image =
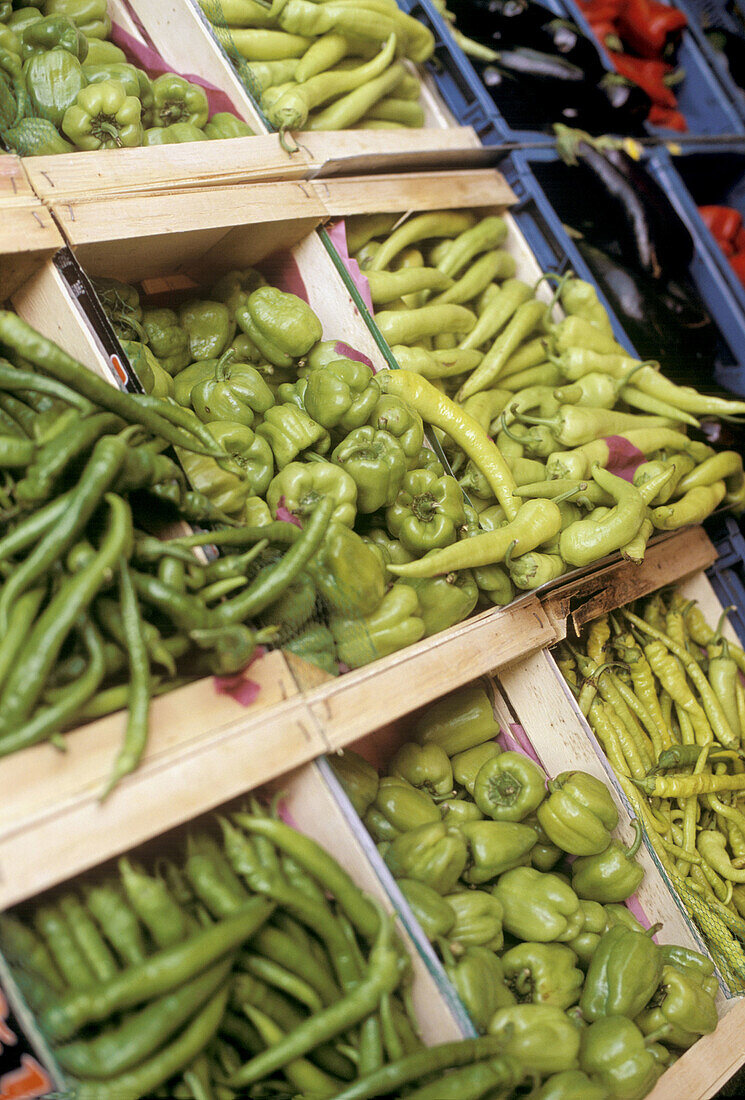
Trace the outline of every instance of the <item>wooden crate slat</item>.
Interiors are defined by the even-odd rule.
[[[12,295],[33,273],[42,262],[63,246],[64,242],[59,230],[50,212],[35,199],[13,200],[6,203],[0,197],[0,253],[2,260],[0,267],[0,301]],[[0,165],[5,158],[0,157]]]
[[[437,172],[389,174],[376,177],[354,176],[315,180],[314,185],[329,214],[335,216],[363,213],[396,212],[414,209],[418,211],[489,205],[512,205],[518,200],[500,173],[492,169],[474,169],[469,171],[441,171]]]

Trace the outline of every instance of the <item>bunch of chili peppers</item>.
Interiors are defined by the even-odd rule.
[[[0,137],[7,147],[23,156],[51,155],[76,151],[148,146],[248,136],[254,131],[231,112],[211,113],[205,88],[169,71],[152,78],[128,58],[127,53],[108,39],[112,29],[107,0],[42,0],[32,5],[15,0],[0,5]]]
[[[562,1095],[559,1085],[571,1074],[576,1096],[619,1095],[625,1058],[634,1069],[623,1085],[636,1099],[645,1096],[664,1069],[718,1021],[714,998],[718,988],[712,961],[697,952],[652,940],[660,925],[646,930],[624,904],[638,889],[644,873],[634,858],[643,837],[639,821],[634,822],[634,839],[629,848],[611,836],[619,817],[607,786],[588,773],[568,770],[550,782],[535,758],[496,742],[500,732],[484,687],[472,683],[414,716],[410,740],[398,746],[382,778],[364,758],[349,750],[329,761],[376,843],[427,938],[432,942],[477,1031],[503,1039],[503,1050],[544,1079],[545,1096]]]
[[[697,207],[704,222],[719,245],[740,282],[745,286],[745,231],[742,214],[736,209],[720,205],[706,205]]]
[[[423,1049],[409,1000],[410,962],[388,916],[366,896],[327,851],[252,800],[250,811],[217,818],[218,830],[189,835],[182,858],[159,859],[151,872],[127,857],[119,860],[117,876],[71,884],[51,896],[0,917],[0,943],[77,1100],[133,1100],[160,1094],[175,1098],[259,1096],[371,1097],[389,1094],[437,1075],[440,1087],[444,1070],[466,1064],[497,1086],[516,1086],[525,1076],[521,1063],[503,1053],[500,1041],[490,1038]],[[421,1100],[434,1094],[422,1087]]]
[[[635,808],[659,860],[709,944],[712,953],[738,990],[745,984],[745,888],[745,814],[738,802],[745,788],[742,736],[745,728],[745,691],[738,673],[745,670],[745,652],[721,635],[725,612],[714,630],[694,603],[675,591],[665,597],[660,593],[592,623],[579,650],[566,644],[560,652],[559,664],[586,717],[602,745],[630,802]]]
[[[164,399],[124,394],[99,378],[10,312],[0,311],[0,349],[9,358],[0,360],[0,465],[3,469],[0,612],[0,756],[49,739],[63,749],[62,730],[127,706],[126,734],[106,791],[136,766],[147,743],[149,697],[201,674],[234,674],[248,665],[258,643],[276,638],[276,627],[257,632],[246,624],[283,596],[319,547],[330,523],[331,499],[318,500],[303,529],[288,523],[248,526],[236,524],[200,492],[189,488],[180,465],[163,452],[169,444],[184,452],[228,463],[228,456],[198,420]],[[176,514],[193,522],[230,524],[212,533],[163,541],[148,534],[160,504],[166,506],[165,520]],[[210,563],[197,561],[192,547],[208,543],[229,546],[236,551]]]
[[[643,89],[653,102],[647,120],[652,125],[684,132],[688,129],[685,118],[678,109],[673,87],[682,77],[682,73],[669,63],[670,54],[687,23],[686,16],[676,8],[659,0],[576,0],[596,36],[619,75]]]

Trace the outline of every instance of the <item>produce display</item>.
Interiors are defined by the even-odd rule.
[[[740,281],[745,287],[745,230],[741,213],[734,208],[722,205],[707,205],[697,207],[702,219],[727,258],[730,265]]]
[[[347,221],[348,247],[368,280],[377,325],[403,370],[389,374],[388,392],[417,392],[430,408],[425,418],[444,434],[443,446],[471,504],[465,540],[408,564],[391,563],[389,571],[405,578],[435,577],[452,569],[489,567],[494,603],[509,601],[513,588],[534,589],[574,567],[585,566],[619,549],[631,561],[641,561],[653,530],[670,530],[701,521],[721,503],[741,512],[745,498],[741,456],[735,452],[719,453],[686,435],[688,427],[700,427],[699,417],[745,412],[745,403],[703,395],[669,381],[651,364],[634,359],[616,342],[607,315],[592,286],[570,275],[558,280],[555,296],[566,313],[560,321],[552,319],[552,303],[536,297],[536,288],[515,277],[515,259],[503,248],[508,226],[499,216],[443,211],[412,216],[395,227],[397,215],[360,215]],[[462,441],[474,432],[488,432],[496,442],[501,468],[490,476]]]
[[[745,987],[745,898],[743,869],[745,816],[738,801],[745,787],[742,746],[745,712],[745,692],[738,672],[745,671],[745,653],[721,635],[722,620],[716,627],[707,622],[699,608],[674,590],[667,597],[659,594],[593,622],[577,648],[568,644],[560,650],[559,665],[638,816],[659,861],[709,944],[710,951],[738,991]]]
[[[623,903],[635,893],[644,875],[634,858],[642,833],[637,820],[635,843],[628,849],[611,837],[619,816],[606,785],[583,771],[566,771],[549,781],[537,761],[521,751],[501,748],[496,739],[500,731],[483,687],[471,684],[414,716],[411,740],[399,745],[382,779],[368,762],[350,750],[330,761],[444,967],[477,1030],[502,1039],[504,1050],[546,1080],[537,1096],[623,1097],[640,1100],[679,1053],[717,1026],[715,996],[718,988],[712,961],[697,952],[652,940],[659,926],[647,930]]]
[[[361,0],[353,5],[341,0],[320,4],[307,0],[284,0],[270,5],[257,0],[198,0],[202,8],[272,126],[280,132],[283,147],[295,151],[284,135],[289,130],[400,129],[424,126],[424,112],[419,104],[420,82],[415,70],[404,61],[425,62],[435,50],[432,33],[414,18],[402,12],[394,0]]]
[[[23,156],[49,155],[79,151],[171,144],[252,135],[251,127],[229,111],[211,112],[206,89],[168,70],[152,77],[108,38],[113,28],[106,0],[43,0],[33,3],[15,0],[0,5],[0,137],[7,148]]]

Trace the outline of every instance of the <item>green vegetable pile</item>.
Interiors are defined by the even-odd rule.
[[[287,130],[402,129],[424,125],[424,112],[417,102],[420,91],[420,80],[401,61],[425,62],[433,53],[434,39],[428,28],[400,9],[394,0],[332,0],[321,5],[307,0],[275,0],[272,4],[259,0],[199,0],[200,5],[215,27],[216,34],[251,87],[267,119],[280,133],[283,146],[293,152],[284,137]]]
[[[592,622],[578,649],[564,645],[559,652],[560,667],[637,813],[661,863],[734,989],[742,990],[745,984],[745,816],[740,801],[745,791],[743,736],[745,729],[745,694],[739,673],[745,670],[745,653],[721,635],[723,616],[715,631],[694,603],[673,590],[666,598],[661,593]]]
[[[107,39],[112,27],[105,0],[3,0],[0,4],[0,136],[8,148],[23,156],[49,155],[67,152],[170,144],[251,135],[253,131],[231,112],[218,112],[211,117],[205,89],[170,71],[152,79],[141,69],[128,62],[126,53]]]
[[[443,577],[397,581],[386,573],[389,565],[418,561],[426,552],[454,544],[468,519],[461,489],[424,442],[423,417],[417,409],[417,395],[391,392],[393,371],[374,373],[366,363],[355,360],[353,349],[323,337],[320,321],[304,300],[267,285],[258,271],[228,271],[202,298],[185,300],[172,308],[149,309],[134,286],[98,279],[98,293],[137,375],[150,392],[175,401],[230,455],[229,463],[177,449],[190,482],[218,508],[239,522],[260,525],[285,518],[301,524],[324,497],[332,502],[331,521],[321,549],[286,596],[268,612],[271,622],[283,625],[280,643],[335,675],[339,664],[356,668],[457,623],[473,611],[480,597],[477,579],[467,570],[452,569]],[[483,602],[489,606],[488,578]],[[495,450],[484,434],[482,443]]]
[[[184,854],[158,860],[152,873],[128,858],[119,859],[117,876],[80,883],[0,917],[0,945],[37,1017],[76,1100],[133,1100],[154,1095],[189,1098],[308,1094],[319,1099],[337,1097],[381,1071],[394,1083],[428,1076],[432,1063],[416,1053],[422,1048],[409,1004],[410,961],[393,931],[393,920],[374,904],[326,851],[253,801],[251,811],[217,819],[223,836],[204,831],[189,835]],[[494,1081],[523,1079],[521,1067],[508,1058]],[[440,1055],[442,1068],[475,1051],[451,1049]],[[483,1053],[498,1053],[494,1042]]]
[[[740,454],[730,451],[718,453],[685,433],[700,426],[698,416],[727,416],[745,412],[745,403],[705,395],[670,382],[652,364],[636,361],[615,341],[608,317],[592,286],[569,275],[559,279],[554,297],[566,313],[561,321],[553,322],[551,305],[535,297],[536,288],[515,277],[515,258],[503,247],[509,228],[501,217],[461,211],[438,211],[402,218],[395,214],[357,215],[346,220],[347,244],[369,282],[376,323],[403,370],[389,382],[389,392],[419,396],[429,409],[452,468],[479,516],[469,514],[468,540],[412,564],[394,563],[391,571],[404,578],[427,578],[455,569],[489,569],[483,585],[490,584],[493,603],[508,603],[517,589],[538,588],[571,568],[583,567],[618,550],[630,561],[641,562],[650,535],[703,521],[719,504],[741,512],[745,506],[745,480]],[[501,467],[493,450],[486,463],[475,459],[463,442],[487,431],[497,444]],[[632,483],[611,471],[623,472],[630,462],[636,467]]]
[[[717,981],[712,960],[695,951],[673,945],[658,946],[651,937],[660,925],[646,931],[623,903],[638,889],[644,873],[634,859],[642,834],[638,820],[630,849],[611,837],[619,816],[606,785],[586,772],[563,772],[550,782],[539,765],[522,752],[501,750],[495,739],[499,729],[483,687],[470,685],[426,708],[412,722],[413,740],[400,745],[383,776],[351,750],[329,759],[429,940],[433,943],[477,1031],[501,1038],[504,1050],[546,1081],[531,1096],[642,1099],[668,1066],[701,1035],[715,1030]]]
[[[258,643],[276,638],[272,609],[298,578],[326,535],[334,502],[329,498],[319,499],[303,530],[289,523],[240,526],[187,483],[180,465],[164,452],[170,444],[183,453],[228,463],[228,457],[194,414],[160,398],[124,394],[75,361],[9,311],[0,313],[0,375],[0,524],[0,757],[47,739],[64,749],[60,731],[128,706],[126,735],[106,791],[136,766],[146,745],[150,696],[201,674],[236,674],[248,664]],[[161,522],[172,521],[175,515],[197,523],[225,523],[212,532],[163,541],[151,534],[160,510]],[[235,549],[210,565],[197,561],[192,548],[206,542]],[[258,615],[269,628],[257,633],[246,621]]]

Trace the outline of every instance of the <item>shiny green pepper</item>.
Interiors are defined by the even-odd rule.
[[[395,583],[409,585],[417,592],[422,618],[425,625],[425,637],[429,637],[462,621],[473,611],[478,599],[478,590],[470,570],[461,570],[438,577],[428,578],[409,578]]]
[[[35,115],[51,122],[59,127],[68,108],[75,103],[78,95],[87,83],[81,64],[74,55],[63,49],[54,49],[47,52],[32,56],[22,68],[29,101]]]
[[[494,1015],[489,1023],[488,1034],[504,1038],[504,1052],[514,1056],[532,1071],[541,1074],[550,1074],[577,1067],[580,1048],[580,1031],[574,1022],[560,1009],[552,1005],[530,1003],[501,1008]]]
[[[61,125],[62,130],[73,144],[85,151],[126,147],[136,147],[142,145],[143,131],[141,123],[141,103],[137,97],[128,95],[123,85],[116,81],[105,81],[82,88],[75,100],[65,111]]]
[[[580,1067],[593,1082],[603,1087],[614,1100],[642,1100],[651,1090],[664,1068],[647,1048],[644,1037],[639,1029],[631,1020],[621,1016],[608,1016],[592,1024],[582,1032],[579,1059]]]
[[[536,840],[535,831],[519,823],[487,821],[471,821],[459,826],[467,846],[467,863],[463,875],[464,881],[474,885],[479,885],[492,880],[525,862]]]
[[[420,712],[414,723],[414,740],[420,743],[434,742],[441,745],[450,757],[495,738],[499,733],[499,726],[495,719],[491,703],[483,687],[478,682],[456,690]]]
[[[448,937],[451,942],[451,949],[455,950],[452,944],[459,944],[463,946],[482,946],[498,952],[503,946],[504,940],[502,928],[503,907],[495,896],[483,890],[466,890],[461,892],[446,895],[445,899],[454,911],[456,919]]]
[[[677,945],[662,944],[660,950],[663,966],[670,965],[696,980],[705,989],[715,997],[719,988],[719,984],[716,978],[714,965],[711,959],[697,951]]]
[[[191,485],[195,490],[204,494],[217,508],[231,516],[237,516],[242,513],[250,493],[250,483],[236,470],[225,469],[209,456],[199,455],[177,448],[177,454]]]
[[[189,122],[177,122],[165,127],[151,127],[145,130],[142,144],[146,147],[161,145],[183,144],[198,141],[207,141],[206,135],[200,128]]]
[[[413,560],[413,556],[402,545],[398,540],[392,539],[384,528],[376,527],[370,529],[363,535],[363,539],[376,553],[384,569],[389,564],[403,564]],[[358,487],[358,502],[359,500],[359,485]]]
[[[333,637],[327,627],[320,623],[315,623],[308,626],[293,638],[283,644],[283,649],[287,650],[322,669],[330,675],[337,676],[339,671],[335,655],[335,645]]]
[[[480,1033],[485,1033],[494,1014],[499,1009],[514,1004],[514,997],[505,985],[501,960],[488,948],[474,946],[469,948],[457,958],[443,948],[445,970],[474,1025]]]
[[[363,363],[348,359],[337,359],[325,366],[311,372],[305,380],[306,386],[304,401],[309,415],[325,428],[347,433],[364,425],[379,400],[380,390],[370,367]]]
[[[289,465],[302,452],[312,447],[319,454],[328,450],[330,443],[328,433],[309,416],[305,410],[292,403],[282,403],[274,406],[265,412],[263,421],[256,430],[267,439],[274,454],[277,467],[280,471]],[[345,471],[339,471],[347,478]]]
[[[153,105],[146,120],[147,125],[158,127],[166,127],[180,123],[189,123],[199,128],[206,124],[209,116],[209,106],[205,89],[199,85],[191,83],[175,73],[167,72],[152,80]]]
[[[86,63],[82,69],[87,84],[99,83],[105,80],[115,80],[119,82],[125,87],[127,94],[139,97],[140,87],[138,73],[134,65],[125,62],[105,64],[97,63]]]
[[[400,834],[433,823],[439,823],[441,816],[437,807],[431,797],[424,791],[417,788],[398,776],[386,776],[381,779],[372,805]]]
[[[357,668],[396,651],[421,639],[424,633],[424,624],[419,615],[418,601],[413,589],[403,586],[394,585],[385,595],[376,609],[361,619],[332,616],[328,624],[336,640],[340,660],[351,668]]]
[[[455,923],[455,912],[446,899],[430,887],[415,880],[402,878],[397,881],[398,886],[410,906],[415,917],[425,935],[431,942],[448,935]]]
[[[588,1076],[580,1070],[568,1070],[553,1074],[544,1081],[538,1089],[530,1093],[528,1100],[608,1100],[609,1094],[605,1087],[590,1080]]]
[[[174,375],[186,368],[192,362],[187,332],[180,326],[176,312],[168,308],[144,310],[141,323],[148,338],[151,349],[160,361],[162,366],[169,374]],[[187,394],[187,401],[178,403],[188,403],[189,398]]]
[[[273,477],[273,458],[271,449],[265,439],[253,432],[251,428],[243,423],[227,420],[214,423],[207,423],[208,429],[217,442],[226,452],[230,460],[227,470],[245,480],[250,495],[262,495],[267,489]]]
[[[578,771],[560,773],[549,785],[550,796],[539,807],[537,813],[538,820],[551,841],[567,853],[584,856],[598,854],[607,848],[611,839],[610,832],[618,825],[618,813],[609,791],[605,784],[588,773]]]
[[[257,414],[262,415],[274,405],[274,396],[259,372],[250,364],[233,362],[229,356],[223,356],[217,364],[213,377],[196,383],[191,390],[191,404],[202,422],[228,420],[252,427]]]
[[[25,61],[31,57],[56,49],[63,50],[69,53],[81,63],[85,60],[88,50],[87,39],[80,32],[73,21],[64,15],[52,14],[35,21],[24,27],[21,33],[21,57]]]
[[[631,846],[627,847],[614,839],[602,853],[578,858],[572,865],[572,884],[579,897],[602,903],[620,903],[636,892],[644,877],[643,869],[634,859],[642,840],[642,829],[640,823],[634,820],[635,838]]]
[[[370,424],[353,429],[332,452],[332,460],[344,468],[356,482],[358,490],[358,512],[371,513],[388,506],[396,499],[406,472],[406,458],[397,440],[389,432],[375,430]],[[308,396],[317,397],[318,387],[312,388],[317,376],[324,376],[325,371],[314,371],[311,377],[306,394],[306,407],[311,416],[315,414],[307,404]],[[324,422],[315,416],[319,423]]]
[[[191,390],[199,383],[214,377],[216,368],[224,360],[229,362],[233,360],[233,353],[230,348],[225,351],[220,359],[212,358],[191,363],[191,353],[188,348],[188,338],[183,328],[182,331],[187,341],[185,353],[189,361],[189,365],[179,370],[174,380],[174,397],[179,404],[186,407],[191,407]],[[146,312],[143,316],[143,325],[146,316]]]
[[[163,369],[159,361],[147,346],[139,341],[121,340],[121,346],[130,364],[146,393],[158,397],[170,397],[173,393],[173,380]]]
[[[630,910],[624,904],[607,904],[603,906],[606,915],[607,927],[609,929],[615,925],[620,924],[626,927],[643,934],[647,931]]]
[[[634,1017],[644,1008],[657,988],[662,972],[662,961],[658,947],[649,936],[620,925],[615,925],[603,934],[591,961],[580,1003],[583,1017],[590,1022],[604,1016],[623,1015]]]
[[[550,1004],[562,1009],[568,1008],[579,1000],[585,975],[576,966],[576,956],[570,947],[557,943],[522,942],[501,955],[506,981],[519,1003]]]
[[[46,15],[63,15],[71,19],[86,38],[107,39],[111,33],[112,25],[107,10],[107,0],[45,0],[42,6]]]
[[[442,797],[453,793],[453,773],[450,760],[442,748],[435,744],[421,746],[413,742],[406,742],[400,746],[389,763],[389,774],[401,777],[415,787],[423,789],[431,795]]]
[[[254,132],[248,124],[230,112],[216,112],[204,127],[204,133],[208,139],[213,140],[230,139],[247,136],[253,136]]]
[[[494,741],[487,741],[462,752],[455,754],[452,758],[453,773],[455,781],[469,793],[473,799],[476,779],[484,764],[498,757],[502,751],[499,745]],[[484,816],[481,809],[480,816]]]
[[[379,607],[385,592],[385,579],[380,563],[372,551],[357,533],[344,524],[332,518],[320,548],[307,566],[329,611],[346,616],[371,614]]]
[[[323,461],[310,463],[292,462],[284,466],[269,485],[266,498],[273,515],[277,517],[277,510],[281,505],[296,516],[307,516],[312,512],[321,497],[330,495],[336,503],[331,520],[352,527],[355,520],[356,486],[352,478],[336,465]],[[341,594],[351,600],[353,592]]]
[[[252,267],[242,269],[233,269],[220,277],[210,290],[211,299],[225,303],[228,308],[232,320],[235,318],[235,312],[240,305],[245,304],[248,298],[253,291],[267,285],[266,280],[262,274]],[[257,354],[259,350],[250,342]],[[241,339],[249,340],[243,333]]]
[[[414,464],[422,448],[424,436],[423,422],[419,414],[401,399],[394,395],[383,395],[376,404],[367,422],[378,430],[386,431],[397,439],[405,454],[410,468],[416,468]],[[430,468],[430,472],[436,475],[436,470]]]
[[[231,321],[228,309],[223,303],[204,300],[192,299],[180,307],[179,314],[179,323],[186,332],[189,344],[189,350],[193,360],[201,361],[220,357],[230,343],[235,333],[235,326]]]
[[[480,810],[487,816],[496,820],[521,821],[535,810],[544,798],[546,777],[541,768],[525,755],[515,752],[505,752],[483,763],[474,782],[473,797]]]
[[[483,816],[474,803],[469,800],[455,798],[443,800],[438,803],[443,820],[449,825],[461,825],[469,822],[483,820]]]
[[[440,894],[445,895],[452,891],[465,866],[467,857],[466,844],[459,830],[449,829],[443,822],[439,821],[409,831],[393,840],[385,856],[385,860],[394,877],[410,878],[424,883]]]
[[[561,849],[551,843],[536,817],[524,818],[525,823],[530,825],[536,832],[538,840],[531,852],[531,863],[537,870],[545,872],[550,870],[563,858],[564,854]]]
[[[235,315],[238,323],[268,361],[279,367],[289,367],[297,359],[306,354],[322,336],[322,328],[320,322],[307,303],[295,295],[283,292],[274,287],[264,286],[252,292],[244,303],[238,306]]]
[[[644,1035],[650,1035],[668,1027],[667,1033],[662,1036],[664,1042],[685,1049],[693,1045],[700,1035],[714,1032],[718,1022],[717,1008],[713,996],[702,988],[694,978],[669,965],[662,966],[660,983],[647,1006],[635,1020]]]
[[[512,869],[501,875],[493,891],[504,907],[504,928],[519,939],[543,942],[572,940],[581,930],[584,920],[579,900],[571,887],[555,874],[540,872],[531,867],[523,866]]]
[[[465,522],[462,493],[455,479],[448,475],[438,478],[428,469],[407,472],[395,501],[386,511],[386,522],[390,531],[413,554],[421,555],[430,550],[445,547],[456,541],[459,527]]]

